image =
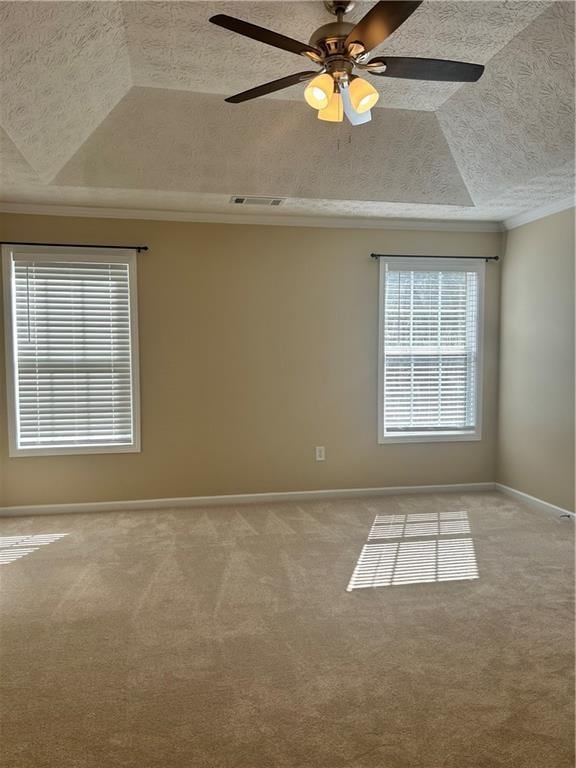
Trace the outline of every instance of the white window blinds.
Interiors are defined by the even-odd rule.
[[[58,250],[37,252],[12,247],[5,255],[5,276],[9,281],[11,367],[9,385],[13,403],[11,439],[13,453],[61,453],[138,450],[138,410],[135,299],[135,253],[131,251],[83,253]]]
[[[480,315],[484,268],[484,262],[457,260],[406,260],[398,259],[381,260],[381,387],[380,435],[382,439],[471,439],[479,437]]]

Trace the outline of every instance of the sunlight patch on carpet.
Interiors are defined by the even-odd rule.
[[[464,511],[453,512],[376,515],[369,532],[368,539],[361,552],[347,588],[348,592],[362,588],[479,579],[478,568],[468,513]]]
[[[418,542],[392,542],[380,544],[366,544],[363,548],[346,591],[369,587],[475,579],[479,577],[477,563],[472,539],[437,540]]]
[[[42,547],[55,542],[68,535],[67,533],[58,533],[54,534],[21,535],[17,536],[0,536],[0,565],[8,564],[20,559],[36,551]]]
[[[398,515],[377,515],[373,523],[367,540],[409,537],[416,537],[461,534],[470,534],[470,526],[467,512],[447,512],[445,513],[433,513]]]

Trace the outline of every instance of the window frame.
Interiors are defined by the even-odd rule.
[[[141,453],[141,422],[137,284],[137,251],[129,248],[89,248],[61,246],[2,245],[2,269],[4,312],[4,326],[6,383],[6,400],[9,458],[64,455],[91,454]],[[19,417],[16,375],[17,366],[16,357],[17,347],[14,293],[15,283],[14,254],[32,255],[51,262],[58,256],[65,256],[72,262],[122,263],[128,265],[130,334],[131,351],[132,443],[123,445],[116,444],[76,446],[20,447],[18,443]]]
[[[397,256],[379,257],[378,363],[378,444],[451,442],[468,442],[482,440],[483,399],[484,381],[484,330],[485,264],[484,260],[470,257],[452,258],[423,257],[419,258]],[[385,305],[386,269],[388,265],[408,270],[439,271],[475,271],[478,277],[477,346],[476,379],[475,429],[466,431],[417,433],[402,435],[386,435],[384,418],[385,384],[384,366],[385,358],[384,342],[385,338]]]

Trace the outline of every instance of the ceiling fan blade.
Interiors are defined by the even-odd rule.
[[[404,57],[383,56],[372,59],[365,68],[370,74],[387,77],[434,81],[457,82],[476,82],[482,75],[485,69],[483,65],[446,60]],[[372,71],[371,66],[386,66],[382,71]]]
[[[311,79],[322,72],[315,71],[305,71],[272,81],[232,96],[225,99],[226,102],[233,103],[239,103],[260,97],[265,95]]]
[[[354,43],[361,43],[365,51],[369,51],[379,45],[404,23],[421,4],[421,2],[413,2],[390,0],[383,0],[375,5],[358,23],[347,36],[346,41],[347,47]]]
[[[219,14],[210,18],[210,22],[221,27],[271,46],[276,47],[299,55],[306,56],[318,64],[322,61],[322,52],[310,46],[283,35],[279,34],[267,29],[224,14]]]

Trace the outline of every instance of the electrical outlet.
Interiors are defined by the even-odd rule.
[[[326,454],[325,447],[323,446],[316,446],[315,449],[315,457],[316,461],[325,461],[326,459]]]

